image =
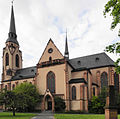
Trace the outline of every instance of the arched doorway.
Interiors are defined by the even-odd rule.
[[[52,110],[52,99],[48,94],[45,99],[45,110]]]
[[[42,104],[42,108],[43,112],[45,110],[52,110],[53,113],[54,111],[54,98],[52,94],[51,94],[49,90],[50,89],[46,90],[43,100]]]

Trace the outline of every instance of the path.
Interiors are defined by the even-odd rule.
[[[43,112],[32,118],[33,119],[54,119],[54,113],[51,111],[43,111]]]

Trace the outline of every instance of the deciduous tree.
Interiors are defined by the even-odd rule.
[[[105,6],[104,13],[105,18],[106,16],[107,15],[105,14],[110,13],[110,17],[111,15],[113,19],[112,18],[111,29],[114,29],[120,22],[120,0],[109,0]],[[106,47],[106,51],[110,53],[115,53],[120,55],[120,43],[118,42],[116,43],[115,43]],[[116,69],[117,74],[118,73],[120,73],[120,69],[119,62],[120,64],[120,59],[119,57],[115,63]],[[120,30],[119,28],[118,36],[120,36]]]

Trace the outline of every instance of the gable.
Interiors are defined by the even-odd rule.
[[[38,63],[49,61],[50,56],[52,59],[52,60],[59,59],[63,59],[64,57],[59,50],[55,45],[53,41],[50,39],[41,57]]]

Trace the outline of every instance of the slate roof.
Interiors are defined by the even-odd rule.
[[[104,67],[109,66],[115,66],[114,63],[114,62],[107,54],[103,52],[104,53],[102,53],[91,55],[86,56],[72,59],[71,59],[67,62],[72,66],[74,70],[72,71],[82,70],[96,68]]]
[[[15,74],[15,76],[13,76],[10,80],[6,80],[2,82],[11,81],[18,80],[30,78],[34,78],[36,74],[37,69],[34,65],[34,67],[30,67],[17,70]]]
[[[19,47],[19,44],[16,38],[10,38],[10,37],[6,40],[6,44],[7,42],[11,42],[17,44]]]
[[[71,79],[69,82],[69,84],[78,83],[87,83],[84,78],[77,78],[75,79]]]

